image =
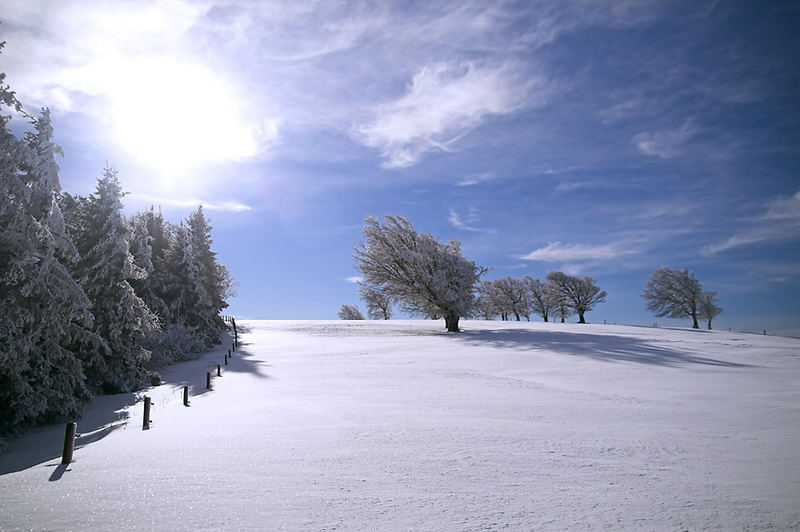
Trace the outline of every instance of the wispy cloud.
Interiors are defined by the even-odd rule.
[[[637,254],[638,250],[630,248],[626,245],[616,243],[600,245],[570,244],[563,244],[560,242],[556,241],[550,243],[546,246],[535,250],[528,254],[518,257],[524,260],[550,262],[568,262],[594,260],[606,260],[615,259],[624,256]]]
[[[344,279],[349,283],[357,284],[363,281],[363,277],[359,276],[351,276]]]
[[[789,240],[800,238],[800,191],[789,197],[780,197],[769,202],[763,214],[749,219],[747,228],[718,243],[705,246],[701,251],[706,255],[714,255],[728,250],[761,242]]]
[[[689,119],[679,127],[673,129],[669,129],[649,132],[643,132],[636,135],[633,140],[638,150],[646,154],[660,157],[666,159],[674,157],[682,153],[682,152],[697,132],[697,129]]]
[[[251,211],[252,207],[235,201],[213,202],[204,201],[200,199],[188,198],[184,199],[162,198],[139,193],[130,193],[127,197],[149,204],[160,205],[165,205],[179,207],[195,207],[201,204],[204,209],[210,210],[236,212]]]
[[[509,113],[524,106],[541,102],[544,96],[544,81],[530,77],[526,79],[519,77],[511,66],[493,67],[479,66],[474,63],[440,63],[424,67],[415,74],[404,96],[393,102],[378,107],[372,120],[356,126],[353,130],[354,137],[367,146],[379,149],[385,160],[384,167],[406,167],[414,164],[427,152],[434,150],[448,151],[459,138],[490,116]],[[531,95],[535,86],[541,89],[537,96]]]
[[[462,230],[475,232],[481,230],[474,226],[479,220],[478,209],[474,207],[470,207],[465,221],[461,217],[454,209],[450,209],[448,219],[451,225],[456,228]]]
[[[456,186],[471,186],[480,184],[492,181],[497,179],[497,175],[493,172],[483,172],[485,173],[473,174],[466,176],[458,182],[457,181]]]

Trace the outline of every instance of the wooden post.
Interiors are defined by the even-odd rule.
[[[207,372],[206,381],[206,389],[210,389],[211,377],[211,373],[209,372]]]
[[[189,406],[189,401],[188,386],[184,386],[183,389],[183,402],[184,406]]]
[[[148,429],[150,422],[150,418],[151,398],[148,396],[144,396],[144,406],[143,425],[143,429]]]
[[[218,377],[221,376],[221,368],[219,364],[217,366],[217,375]]]
[[[72,461],[75,437],[77,424],[74,422],[68,422],[66,425],[65,436],[62,455],[62,464],[68,464]]]

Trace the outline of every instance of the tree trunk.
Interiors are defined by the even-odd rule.
[[[543,317],[544,322],[548,322],[548,317],[549,316],[545,315]]]
[[[579,322],[577,323],[584,324],[586,323],[584,317],[584,313],[579,313]]]
[[[712,330],[711,321],[711,319],[709,319],[708,322],[708,330]]]
[[[514,313],[515,315],[516,321],[521,321],[520,319],[520,315],[518,313]]]
[[[457,315],[450,314],[445,316],[446,328],[448,332],[459,332],[458,322],[460,317]]]
[[[699,329],[699,326],[697,316],[698,315],[694,314],[692,315],[693,323],[693,327],[691,328],[698,329]]]

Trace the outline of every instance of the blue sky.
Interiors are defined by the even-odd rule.
[[[9,0],[0,11],[0,39],[7,41],[0,68],[27,108],[51,107],[58,141],[65,149],[60,180],[65,191],[89,193],[107,160],[118,168],[131,212],[159,204],[167,217],[177,222],[202,201],[212,222],[215,249],[241,285],[229,311],[240,317],[334,319],[341,304],[358,302],[352,251],[366,215],[405,214],[419,230],[462,242],[464,255],[491,270],[486,278],[543,276],[552,269],[596,277],[609,298],[586,317],[593,322],[686,325],[686,320],[655,320],[639,295],[650,273],[662,265],[693,270],[706,289],[717,290],[724,311],[716,326],[753,330],[800,329],[800,31],[800,5],[790,2],[391,2],[85,1]]]

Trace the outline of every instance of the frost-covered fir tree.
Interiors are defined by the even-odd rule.
[[[84,402],[90,398],[80,363],[71,348],[76,338],[84,336],[91,321],[89,302],[79,284],[72,278],[66,264],[78,258],[65,229],[63,219],[54,197],[60,187],[55,156],[61,149],[52,142],[53,130],[48,109],[43,109],[40,116],[31,120],[35,130],[20,140],[8,129],[9,111],[21,111],[21,106],[4,81],[6,75],[0,73],[0,310],[0,434],[10,432],[18,427],[59,417],[76,416]]]
[[[159,326],[157,318],[133,289],[129,281],[144,278],[147,273],[135,265],[129,247],[131,232],[123,213],[121,199],[123,195],[116,169],[106,168],[97,182],[97,189],[86,201],[78,203],[81,207],[75,215],[72,230],[80,254],[79,271],[82,277],[84,290],[91,301],[95,319],[94,330],[104,341],[93,346],[84,346],[86,354],[86,373],[91,385],[108,393],[131,390],[143,383],[146,372],[143,366],[150,353],[139,344],[146,334]]]
[[[166,299],[170,310],[171,322],[183,328],[192,335],[196,343],[190,349],[195,351],[210,347],[219,343],[219,333],[225,327],[218,313],[227,306],[225,299],[229,291],[226,283],[232,282],[228,273],[216,261],[215,255],[211,250],[210,227],[205,218],[201,207],[187,219],[186,225],[182,224],[174,229],[174,243],[170,250],[168,258],[169,283],[167,288]]]
[[[161,323],[167,320],[169,312],[162,296],[164,288],[165,262],[165,249],[163,232],[158,242],[150,231],[150,225],[158,227],[153,221],[154,214],[152,210],[148,212],[136,214],[130,218],[131,238],[129,245],[134,265],[145,272],[145,276],[128,280],[135,292],[158,318]]]
[[[171,297],[170,308],[173,321],[184,325],[195,334],[206,348],[219,343],[219,333],[225,327],[219,312],[228,306],[225,300],[227,292],[225,284],[231,279],[216,260],[216,255],[211,249],[210,226],[204,215],[202,205],[188,217],[186,224],[175,230],[175,243],[171,253],[169,268],[171,276]]]

